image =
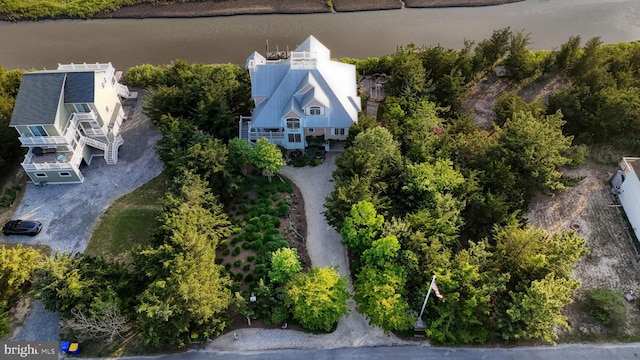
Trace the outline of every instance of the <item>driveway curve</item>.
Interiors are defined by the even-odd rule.
[[[5,242],[17,242],[29,244],[41,244],[50,246],[53,254],[57,251],[75,253],[84,251],[90,238],[92,228],[96,221],[115,200],[139,187],[160,174],[163,169],[163,165],[155,150],[155,145],[162,135],[142,112],[142,99],[143,93],[139,91],[139,97],[131,116],[122,124],[121,133],[125,143],[119,149],[118,163],[114,165],[107,165],[102,157],[95,157],[90,165],[81,169],[86,180],[82,184],[37,186],[31,182],[27,184],[23,198],[16,210],[14,218],[40,220],[43,224],[43,231],[35,237],[5,236],[0,234],[0,239]],[[36,301],[25,321],[22,328],[14,335],[13,340],[20,341],[32,340],[45,341],[58,341],[58,318],[56,314],[46,311],[40,302]]]
[[[207,347],[212,350],[254,350],[300,348],[332,348],[401,345],[416,344],[402,340],[378,327],[370,326],[366,318],[355,310],[355,303],[351,298],[349,306],[349,314],[338,322],[337,329],[329,334],[316,335],[292,330],[264,329],[251,328],[235,330],[236,339],[233,333],[228,333],[212,341]],[[338,266],[338,272],[348,279],[349,292],[353,293],[346,250],[342,245],[340,235],[326,221],[323,214],[325,198],[333,191],[334,185],[331,176],[336,167],[335,160],[338,152],[328,152],[324,163],[315,167],[297,168],[286,166],[281,173],[291,180],[300,190],[304,199],[307,224],[306,246],[313,266],[319,267]]]

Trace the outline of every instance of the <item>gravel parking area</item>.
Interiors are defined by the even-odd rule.
[[[100,215],[118,198],[132,191],[158,175],[164,167],[155,150],[155,144],[161,137],[159,132],[142,112],[142,101],[143,93],[139,91],[139,97],[134,110],[121,127],[121,132],[124,142],[119,151],[119,159],[117,165],[107,165],[102,157],[94,157],[91,164],[82,169],[85,179],[84,184],[37,186],[31,183],[27,184],[24,196],[15,213],[14,218],[40,220],[43,224],[43,231],[35,237],[5,236],[0,234],[2,242],[19,242],[31,244],[42,244],[50,246],[53,252],[58,251],[75,253],[84,251],[90,237],[92,227]],[[58,325],[57,316],[45,310],[40,302],[36,302],[21,329],[14,335],[14,340],[58,340]]]

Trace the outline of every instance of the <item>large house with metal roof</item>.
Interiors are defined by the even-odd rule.
[[[255,51],[245,62],[251,78],[252,96],[255,106],[251,117],[240,117],[239,137],[253,142],[262,136],[287,149],[302,149],[306,147],[305,137],[316,136],[326,139],[345,140],[351,125],[357,122],[358,114],[361,110],[361,101],[357,94],[356,66],[330,60],[330,51],[313,36],[309,37],[285,58],[271,60]]]
[[[98,63],[94,64],[60,64],[56,70],[30,72],[23,75],[13,112],[10,124],[18,133],[22,146],[29,148],[21,166],[35,184],[56,184],[83,183],[84,177],[80,170],[81,163],[90,164],[93,156],[103,156],[107,164],[116,164],[118,159],[118,149],[124,142],[118,131],[125,117],[120,98],[129,96],[128,88],[117,81],[121,73],[116,73],[111,63]]]

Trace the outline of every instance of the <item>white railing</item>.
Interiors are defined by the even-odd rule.
[[[68,142],[71,142],[73,136],[80,121],[85,120],[97,121],[96,114],[92,111],[88,113],[72,113],[70,116],[66,126],[62,133],[65,138],[66,138]]]
[[[62,136],[20,136],[19,139],[22,145],[25,146],[51,145],[64,145],[68,143],[67,139]]]
[[[100,149],[104,151],[108,148],[108,142],[89,137],[82,137],[83,140],[84,138],[85,143],[93,147]]]
[[[114,68],[110,62],[108,63],[90,63],[76,64],[72,63],[68,64],[58,64],[57,70],[67,71],[70,70],[107,70],[110,68]]]
[[[123,98],[127,98],[130,95],[128,87],[119,83],[116,84],[117,90],[116,88],[117,95]]]
[[[252,131],[250,132],[249,133],[249,139],[252,140],[256,140],[260,138],[264,137],[270,140],[284,140],[285,134],[284,136],[284,132],[260,132]]]

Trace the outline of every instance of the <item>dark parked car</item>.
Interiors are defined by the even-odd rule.
[[[3,233],[6,235],[16,234],[25,235],[35,236],[41,231],[42,227],[42,223],[37,221],[23,220],[11,220],[4,225],[3,229]]]

